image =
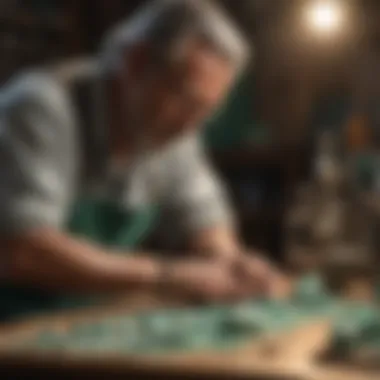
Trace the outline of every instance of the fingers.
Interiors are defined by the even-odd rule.
[[[181,266],[181,270],[176,272],[176,288],[182,288],[194,301],[212,303],[230,302],[262,296],[271,297],[277,287],[276,285],[276,273],[266,261],[259,258],[253,257],[246,255],[241,255],[241,258],[229,265],[221,264],[218,262],[207,262],[193,263],[190,265]]]
[[[272,297],[275,287],[277,280],[277,271],[265,260],[260,257],[248,255],[242,255],[237,274],[241,282],[245,283],[249,290],[251,297],[263,296],[268,297]]]

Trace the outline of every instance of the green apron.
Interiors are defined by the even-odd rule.
[[[122,249],[126,252],[140,243],[151,229],[158,215],[158,209],[154,207],[148,207],[141,209],[127,212],[111,202],[87,199],[81,199],[75,206],[67,227],[68,231],[75,236],[79,236],[108,247]],[[96,303],[97,299],[85,297],[63,296],[29,288],[8,285],[0,287],[0,321],[58,310],[80,307],[90,304]]]

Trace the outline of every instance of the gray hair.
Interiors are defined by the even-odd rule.
[[[136,13],[131,19],[120,24],[106,36],[100,58],[101,69],[105,71],[112,71],[120,65],[127,49],[137,43],[147,42],[149,47],[149,53],[152,54],[155,62],[177,59],[183,50],[184,42],[190,38],[200,38],[213,50],[231,62],[238,74],[244,68],[248,61],[249,55],[249,47],[238,29],[219,7],[207,0],[155,0],[148,4]]]

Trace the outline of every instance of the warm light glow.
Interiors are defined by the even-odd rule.
[[[323,0],[309,5],[307,17],[307,23],[312,27],[314,31],[321,33],[329,33],[339,31],[342,27],[344,23],[344,8],[342,2],[331,0]]]

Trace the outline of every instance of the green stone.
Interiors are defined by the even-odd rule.
[[[331,346],[331,353],[333,357],[344,358],[346,358],[351,353],[352,349],[351,347],[352,343],[351,337],[343,334],[336,334],[333,338]]]
[[[234,340],[243,338],[256,336],[262,333],[265,329],[265,325],[268,321],[267,314],[262,310],[246,304],[244,305],[229,309],[221,319],[218,328],[217,334],[220,339]]]
[[[216,341],[215,336],[209,334],[199,333],[195,333],[190,335],[189,335],[184,348],[188,350],[197,350],[210,348],[215,347]]]
[[[360,342],[361,346],[377,346],[380,350],[380,320],[375,320],[363,326],[362,329],[360,338]]]
[[[65,337],[63,337],[53,332],[48,332],[48,331],[42,333],[36,337],[36,338],[33,342],[33,344],[41,349],[61,349],[65,346],[66,341]]]
[[[298,282],[296,289],[293,295],[293,299],[301,300],[306,302],[311,301],[323,299],[327,297],[328,293],[326,290],[323,280],[320,275],[314,274],[305,277]]]

